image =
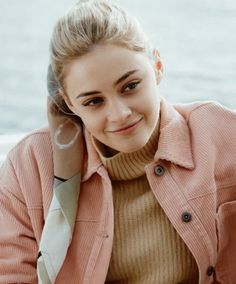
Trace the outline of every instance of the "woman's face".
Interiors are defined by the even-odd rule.
[[[133,51],[120,46],[107,44],[97,46],[89,53],[67,64],[64,70],[66,75],[64,83],[68,97],[66,101],[70,109],[81,118],[87,130],[98,140],[112,149],[126,153],[138,150],[146,144],[150,137],[158,121],[160,101],[154,67],[152,63],[145,54]]]

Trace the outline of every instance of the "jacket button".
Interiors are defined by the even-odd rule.
[[[192,219],[192,217],[191,213],[187,212],[183,212],[182,215],[182,221],[188,223],[186,222],[190,222]]]
[[[161,176],[164,175],[165,169],[161,166],[159,165],[155,167],[154,170],[154,171],[157,176]]]
[[[209,266],[207,269],[207,272],[206,272],[208,276],[211,276],[214,272],[214,267],[213,266]]]

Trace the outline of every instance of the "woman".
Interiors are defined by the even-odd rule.
[[[236,258],[235,230],[236,210],[236,113],[216,103],[210,102],[173,106],[158,94],[158,85],[162,79],[163,66],[159,53],[153,48],[136,20],[114,4],[101,0],[80,1],[57,22],[53,33],[51,43],[51,64],[48,75],[49,85],[48,113],[49,129],[39,130],[26,137],[10,152],[1,170],[0,223],[2,229],[0,233],[0,283],[38,283],[77,283],[233,283],[236,276],[234,265]]]

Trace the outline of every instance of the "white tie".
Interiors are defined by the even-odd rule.
[[[40,284],[51,284],[55,283],[57,275],[62,266],[66,256],[68,248],[71,242],[73,233],[77,209],[78,200],[80,189],[80,185],[81,175],[79,174],[64,182],[55,187],[53,196],[43,230],[39,247],[39,254],[37,266],[38,282]]]

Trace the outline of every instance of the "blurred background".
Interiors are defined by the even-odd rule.
[[[230,108],[236,108],[236,0],[199,0],[195,1],[183,0],[128,0],[117,0],[116,2],[126,8],[137,17],[152,40],[160,51],[165,67],[165,75],[160,87],[161,94],[172,102],[188,102],[198,100],[216,100]],[[67,0],[40,0],[36,1],[28,0],[10,0],[6,1],[0,0],[0,7],[0,114],[0,135],[26,133],[32,130],[46,125],[46,75],[49,58],[49,42],[53,26],[58,17],[71,7],[77,1]]]

